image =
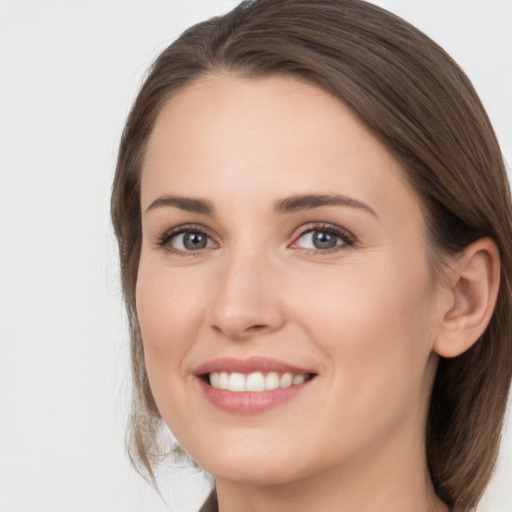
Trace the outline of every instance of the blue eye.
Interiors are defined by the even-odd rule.
[[[171,232],[167,232],[159,241],[159,245],[166,247],[169,252],[180,253],[188,253],[216,247],[214,242],[207,234],[200,230],[196,229],[189,229],[181,228],[178,230],[172,230]]]
[[[179,250],[192,251],[204,249],[208,246],[208,237],[204,233],[198,232],[183,232],[171,238],[171,243],[175,248]]]
[[[330,249],[334,247],[339,244],[339,237],[333,234],[323,231],[310,231],[301,237],[302,243],[305,248],[324,249]]]
[[[293,247],[298,248],[322,252],[329,252],[353,245],[354,241],[350,234],[339,228],[329,226],[328,228],[320,228],[310,229],[302,234],[294,243]]]

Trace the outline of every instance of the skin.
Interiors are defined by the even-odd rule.
[[[416,511],[449,510],[434,494],[425,459],[424,432],[427,405],[437,363],[435,347],[451,298],[442,284],[434,287],[427,255],[425,221],[417,194],[407,185],[400,165],[344,104],[316,87],[290,78],[274,77],[257,80],[223,75],[204,77],[175,95],[160,112],[147,149],[141,183],[143,239],[137,286],[137,310],[143,337],[148,376],[162,417],[185,450],[216,479],[221,512],[248,511]],[[248,415],[227,413],[212,405],[200,391],[194,372],[199,365],[219,357],[247,358],[254,356],[268,357],[314,371],[316,377],[295,397],[262,413]],[[337,194],[362,202],[367,208],[350,205],[327,205],[282,213],[274,211],[276,201],[303,194]],[[159,243],[169,230],[191,224],[207,233],[208,243],[204,249],[186,251],[178,235]],[[167,194],[210,201],[214,213],[190,212],[173,205],[150,205]],[[349,238],[337,238],[334,250],[316,250],[308,234],[311,230],[328,231],[334,227],[350,232]]]

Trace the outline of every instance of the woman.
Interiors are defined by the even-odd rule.
[[[165,453],[160,439],[164,422],[193,461],[215,477],[216,489],[202,510],[359,510],[425,511],[468,510],[477,504],[490,477],[496,457],[512,369],[510,270],[512,230],[510,196],[503,160],[488,118],[466,75],[434,42],[399,18],[361,0],[258,0],[244,3],[226,15],[192,27],[158,57],[138,96],[123,133],[112,197],[112,216],[119,243],[123,285],[131,325],[134,396],[131,427],[132,460],[153,482],[155,465]]]

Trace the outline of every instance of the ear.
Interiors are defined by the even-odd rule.
[[[460,257],[456,259],[453,268],[449,271],[448,284],[449,299],[442,314],[441,324],[435,340],[433,348],[436,353],[443,357],[455,357],[466,351],[478,340],[485,330],[489,322],[495,307],[499,287],[500,275],[500,258],[497,246],[490,238],[483,238],[468,246]]]

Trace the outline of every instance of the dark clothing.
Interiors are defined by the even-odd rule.
[[[200,512],[219,512],[217,498],[216,490],[214,489],[210,494],[204,503],[199,511]]]

